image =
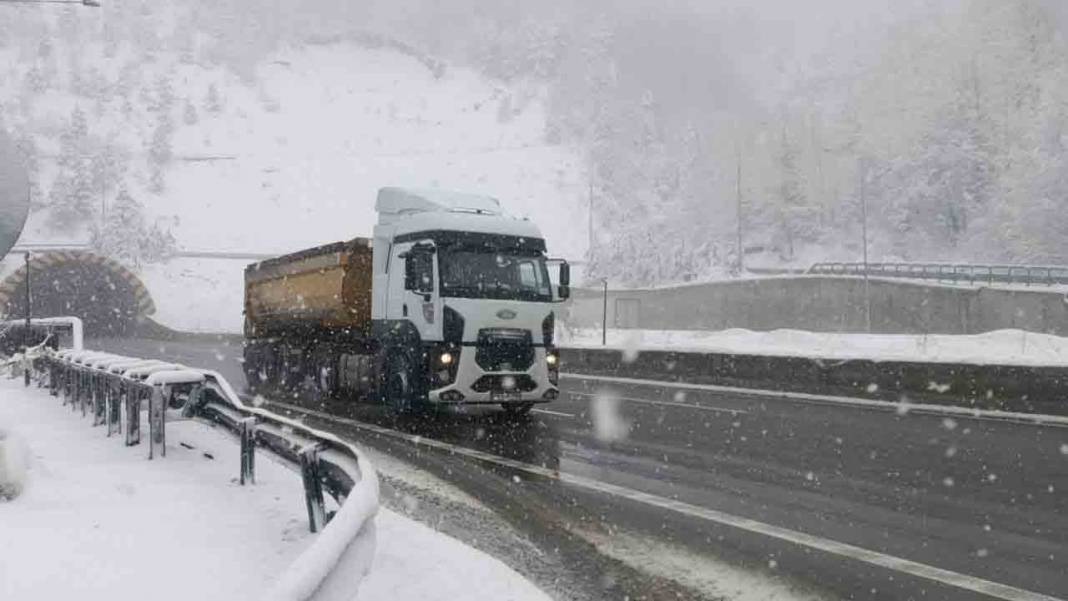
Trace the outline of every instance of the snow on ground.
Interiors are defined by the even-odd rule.
[[[146,460],[147,444],[127,449],[119,438],[111,438],[43,390],[23,388],[20,380],[0,379],[0,429],[23,440],[29,459],[25,491],[14,500],[0,503],[0,600],[74,599],[118,601],[143,598],[147,594],[160,601],[257,599],[314,539],[308,532],[300,476],[273,461],[266,452],[259,455],[256,486],[242,487],[233,481],[238,469],[238,448],[228,435],[194,422],[169,422],[166,459]],[[359,599],[394,599],[400,601],[491,600],[546,601],[549,597],[497,560],[393,512],[381,508],[377,518],[377,547],[371,573],[362,585]]]
[[[244,268],[253,261],[225,259],[176,258],[164,263],[145,266],[140,275],[156,304],[156,313],[151,317],[161,324],[180,331],[218,333],[241,333],[243,326],[244,292]]]
[[[506,210],[542,224],[550,246],[557,253],[578,257],[586,250],[585,226],[568,207],[585,207],[586,191],[584,157],[577,148],[547,144],[544,139],[546,117],[542,90],[535,86],[502,86],[463,68],[451,68],[439,79],[414,58],[383,50],[368,50],[349,43],[282,51],[258,69],[258,89],[231,87],[227,101],[242,109],[202,119],[196,126],[180,128],[174,141],[177,155],[234,156],[234,160],[177,163],[168,172],[168,189],[159,210],[179,215],[178,242],[188,248],[280,252],[370,234],[375,218],[373,206],[377,188],[390,185],[455,189],[498,196]],[[192,79],[192,87],[206,87],[209,82]]]
[[[549,601],[550,597],[494,558],[443,535],[430,528],[388,510],[381,510],[377,519],[378,539],[375,561],[371,573],[361,585],[359,599],[364,600],[436,600],[447,601],[461,599],[472,601]]]
[[[670,331],[609,329],[607,346],[634,354],[644,350],[660,350],[804,357],[833,360],[866,359],[885,361],[909,361],[987,365],[1068,366],[1068,338],[1016,330],[1003,330],[975,335],[900,335],[845,333],[818,333],[794,330],[777,330],[769,332],[758,332],[742,329],[718,331]],[[559,328],[559,344],[564,347],[583,348],[601,348],[602,333],[600,329],[575,329]]]
[[[119,437],[110,437],[41,389],[22,390],[19,380],[0,380],[0,427],[17,433],[29,447],[30,461],[26,491],[12,502],[0,503],[0,598],[11,601],[41,599],[140,599],[150,590],[154,599],[243,599],[260,595],[311,541],[299,478],[268,460],[257,462],[257,486],[244,488],[233,482],[238,470],[238,447],[225,435],[193,422],[169,423],[167,458],[147,461],[147,444],[127,449]]]

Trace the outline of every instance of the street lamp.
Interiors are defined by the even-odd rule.
[[[21,4],[76,4],[88,7],[98,8],[102,6],[98,0],[0,0],[0,3]]]

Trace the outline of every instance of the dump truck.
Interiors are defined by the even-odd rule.
[[[570,268],[566,261],[548,258],[544,237],[532,221],[506,215],[495,198],[464,193],[385,187],[378,192],[373,238],[357,238],[304,250],[249,265],[245,271],[245,371],[250,386],[286,389],[313,387],[326,396],[382,402],[401,413],[432,405],[495,404],[514,414],[528,413],[535,404],[551,402],[559,396],[559,354],[554,344],[555,307],[569,297]]]

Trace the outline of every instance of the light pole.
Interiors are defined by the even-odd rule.
[[[603,289],[602,323],[602,346],[607,346],[607,311],[608,289],[608,283],[607,279],[602,279]]]
[[[25,348],[24,353],[28,353],[32,342],[32,330],[31,279],[30,260],[31,256],[31,252],[25,252],[24,256],[25,264],[25,302],[26,306],[25,327],[25,338],[24,336]],[[30,371],[24,354],[24,384],[27,388],[30,384]]]
[[[736,186],[736,263],[739,277],[744,272],[743,228],[743,208],[742,185],[742,158],[741,151],[736,142],[736,157],[737,163]]]
[[[95,8],[101,7],[99,0],[0,0],[0,3],[19,4],[75,4]]]
[[[867,333],[871,333],[872,328],[871,317],[871,304],[870,283],[868,269],[868,233],[867,229],[868,223],[866,190],[868,175],[867,163],[862,163],[860,189],[860,194],[862,217],[862,236],[863,258],[863,266],[866,312],[865,310],[866,322],[866,329]]]

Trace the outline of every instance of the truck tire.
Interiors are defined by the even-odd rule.
[[[260,374],[261,370],[261,354],[258,349],[246,347],[244,352],[243,369],[246,380],[246,386],[250,391],[254,391],[260,386],[261,382]]]
[[[339,372],[338,368],[340,363],[339,357],[329,350],[323,350],[317,353],[312,365],[312,374],[314,377],[315,388],[320,395],[326,398],[331,399],[337,395],[339,390]]]
[[[416,375],[413,371],[411,360],[405,354],[399,354],[390,359],[385,394],[386,402],[391,411],[398,415],[408,415],[416,412],[423,406],[422,391]]]

